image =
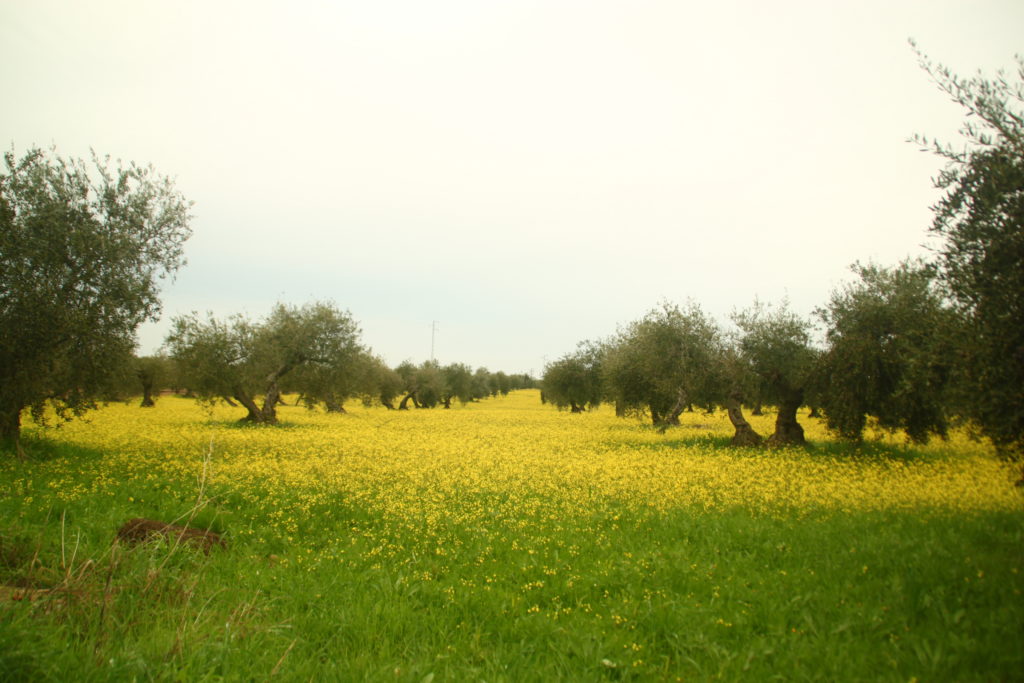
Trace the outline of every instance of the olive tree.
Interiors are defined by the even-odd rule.
[[[364,403],[368,405],[378,402],[388,410],[395,410],[394,401],[402,392],[404,385],[402,377],[393,369],[387,366],[381,358],[371,355],[368,366],[368,391],[364,396]]]
[[[903,429],[914,442],[924,442],[932,435],[945,436],[947,429],[947,388],[954,356],[949,346],[949,330],[954,329],[956,321],[935,285],[930,268],[917,262],[904,262],[893,268],[855,264],[853,269],[860,279],[834,291],[826,308],[817,311],[827,328],[826,335],[827,346],[816,372],[816,395],[829,427],[846,438],[860,439],[869,416],[874,417],[880,427],[894,431]]]
[[[60,418],[69,419],[94,406],[117,371],[128,366],[135,346],[135,331],[142,322],[159,318],[159,283],[184,265],[183,244],[191,234],[189,204],[170,182],[150,168],[92,157],[90,164],[32,148],[19,159],[13,152],[6,152],[0,180],[0,333],[0,441],[20,455],[21,414],[28,407],[37,421],[42,421],[47,403]]]
[[[290,386],[301,393],[307,402],[323,402],[331,406],[349,395],[365,350],[359,344],[359,328],[349,314],[328,303],[314,303],[300,307],[278,304],[264,321],[252,321],[240,314],[221,321],[210,315],[204,321],[195,313],[174,318],[166,344],[181,369],[185,383],[197,395],[209,401],[220,399],[241,404],[248,411],[245,420],[260,424],[277,423],[276,407],[280,398],[282,382],[288,379]],[[256,402],[262,395],[262,406]]]
[[[1024,58],[1018,56],[1015,74],[998,73],[995,78],[957,76],[918,52],[921,64],[941,90],[965,110],[967,117],[961,131],[962,145],[956,147],[919,137],[915,140],[947,161],[934,184],[945,193],[935,207],[931,231],[941,239],[938,255],[938,275],[955,304],[958,316],[963,320],[962,333],[956,339],[959,362],[955,385],[958,411],[974,421],[1006,456],[1024,457],[1024,310]]]
[[[690,405],[711,406],[715,403],[720,385],[717,360],[722,344],[721,332],[714,321],[705,315],[698,305],[691,303],[684,308],[666,302],[620,331],[609,344],[603,367],[609,398],[625,411],[649,416],[655,425],[662,427],[677,423],[679,415]]]
[[[443,388],[441,397],[444,408],[450,409],[452,399],[457,399],[463,404],[470,402],[475,398],[473,391],[473,369],[467,365],[460,363],[452,363],[442,368]]]
[[[440,364],[432,359],[424,362],[416,369],[415,378],[415,395],[417,407],[428,408],[434,408],[442,402],[445,389],[445,378]]]
[[[485,398],[490,395],[491,377],[490,371],[484,367],[478,367],[473,374],[471,382],[471,389],[473,397],[478,400]]]
[[[803,429],[797,420],[797,411],[804,403],[807,386],[811,378],[817,355],[811,345],[811,324],[789,310],[786,302],[775,308],[756,301],[753,307],[734,314],[733,319],[740,330],[738,348],[756,381],[757,387],[753,392],[759,400],[776,406],[778,410],[774,432],[769,438],[769,445],[799,445],[805,442]]]
[[[142,393],[141,407],[155,407],[154,393],[158,393],[163,386],[171,379],[173,372],[171,361],[165,356],[158,355],[134,358],[134,374]]]
[[[542,389],[545,400],[562,409],[568,408],[574,414],[599,406],[602,400],[604,391],[602,373],[602,364],[603,350],[601,346],[592,342],[581,342],[575,352],[567,354],[546,366],[542,380]]]
[[[724,408],[734,430],[731,446],[756,447],[764,445],[765,440],[746,419],[743,410],[743,404],[751,402],[751,397],[758,395],[758,384],[748,358],[740,351],[735,339],[729,339],[721,348],[716,360],[718,369],[719,384],[716,401]]]
[[[394,370],[402,378],[404,395],[400,403],[399,410],[407,410],[410,400],[415,408],[433,408],[443,401],[443,397],[445,390],[445,379],[441,367],[436,361],[428,360],[417,366],[410,361],[404,361]]]
[[[505,396],[513,389],[513,382],[511,377],[503,371],[497,371],[489,375],[490,396],[496,396],[500,395]]]

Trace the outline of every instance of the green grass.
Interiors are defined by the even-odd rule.
[[[611,501],[573,516],[553,515],[542,494],[512,517],[394,521],[348,501],[326,500],[305,515],[290,541],[245,495],[213,492],[191,523],[226,533],[231,547],[208,554],[159,542],[135,548],[112,546],[113,531],[129,516],[188,516],[198,496],[196,481],[112,482],[104,494],[61,501],[51,483],[75,477],[76,465],[103,456],[99,451],[39,441],[29,447],[44,460],[0,466],[0,680],[350,680],[354,681],[751,680],[964,681],[1021,680],[1024,675],[1024,515],[1020,511],[975,513],[880,511],[854,513],[806,509],[765,516],[743,509],[649,511]],[[481,494],[459,504],[486,510],[493,501]],[[23,505],[29,496],[48,505]]]

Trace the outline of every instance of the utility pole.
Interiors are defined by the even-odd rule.
[[[431,327],[431,350],[430,359],[433,363],[435,359],[435,337],[437,329],[437,322],[439,321],[433,320]]]

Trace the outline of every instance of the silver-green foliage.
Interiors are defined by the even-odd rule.
[[[176,318],[166,342],[171,354],[181,369],[183,381],[190,390],[208,400],[228,399],[236,401],[247,409],[247,420],[258,423],[276,423],[276,406],[283,388],[299,392],[309,405],[321,402],[331,407],[360,392],[371,376],[371,362],[359,339],[360,330],[348,312],[341,311],[331,304],[319,302],[299,307],[278,303],[264,321],[253,321],[239,314],[222,321],[211,315],[204,320],[194,313]],[[262,407],[256,404],[258,396],[263,396]]]
[[[156,319],[160,310],[159,283],[184,265],[183,244],[191,234],[189,204],[168,179],[150,168],[93,157],[89,163],[32,148],[20,158],[7,151],[0,180],[0,345],[0,440],[18,443],[21,412],[28,407],[40,421],[48,403],[60,418],[70,418],[93,406],[117,372],[128,365],[135,345],[134,331],[143,321]]]
[[[568,408],[575,413],[600,405],[604,392],[602,365],[605,349],[601,344],[590,342],[581,342],[575,352],[567,354],[545,367],[542,383],[543,394],[546,401],[562,409]]]
[[[959,77],[943,66],[934,64],[918,51],[922,65],[942,91],[967,112],[961,131],[962,144],[959,148],[917,136],[914,140],[946,160],[946,165],[934,182],[945,194],[935,206],[932,232],[943,240],[939,252],[939,275],[964,322],[957,340],[959,364],[956,386],[957,408],[1008,454],[1024,454],[1024,300],[1024,58],[1018,56],[1015,74],[1000,72],[992,80],[979,75],[969,78]]]
[[[945,435],[947,428],[947,394],[949,378],[955,359],[949,347],[949,331],[957,324],[951,311],[944,304],[929,267],[915,262],[905,262],[893,268],[855,264],[853,269],[860,279],[834,291],[827,306],[817,312],[827,327],[827,347],[818,370],[816,392],[830,428],[847,438],[860,439],[870,415],[884,428],[905,431],[914,441],[924,442],[932,435]]]
[[[666,302],[620,331],[610,343],[603,365],[609,397],[619,408],[628,412],[649,414],[655,424],[672,423],[687,406],[709,406],[717,401],[721,391],[721,378],[718,360],[723,346],[722,336],[717,324],[692,302],[683,308]]]

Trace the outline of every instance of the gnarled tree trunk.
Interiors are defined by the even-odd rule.
[[[679,425],[679,417],[689,404],[687,400],[687,393],[681,386],[677,391],[677,399],[671,410],[667,414],[663,416],[659,428],[659,432],[664,433],[669,426],[675,426]]]
[[[740,399],[733,397],[728,400],[726,405],[728,417],[734,428],[735,433],[730,443],[732,446],[749,447],[758,447],[763,445],[764,439],[756,432],[745,418],[743,414]]]
[[[341,402],[335,398],[324,399],[325,408],[328,413],[346,414],[347,412],[344,407],[342,402]]]
[[[149,378],[143,375],[142,382],[143,395],[140,407],[155,407],[155,402],[152,396],[154,382]]]
[[[653,426],[659,426],[661,423],[661,416],[657,409],[653,405],[649,405],[650,414],[651,416]]]
[[[279,388],[276,381],[271,382],[265,395],[263,405],[261,409],[262,418],[261,422],[264,424],[276,424],[278,421],[276,415],[276,409],[281,397]]]
[[[803,391],[792,391],[779,403],[775,431],[768,439],[768,446],[804,445],[806,443],[802,426],[797,421],[796,414],[803,401]]]
[[[253,398],[240,388],[236,388],[233,394],[235,400],[247,410],[247,415],[241,421],[246,421],[261,425],[264,421],[262,412]]]

